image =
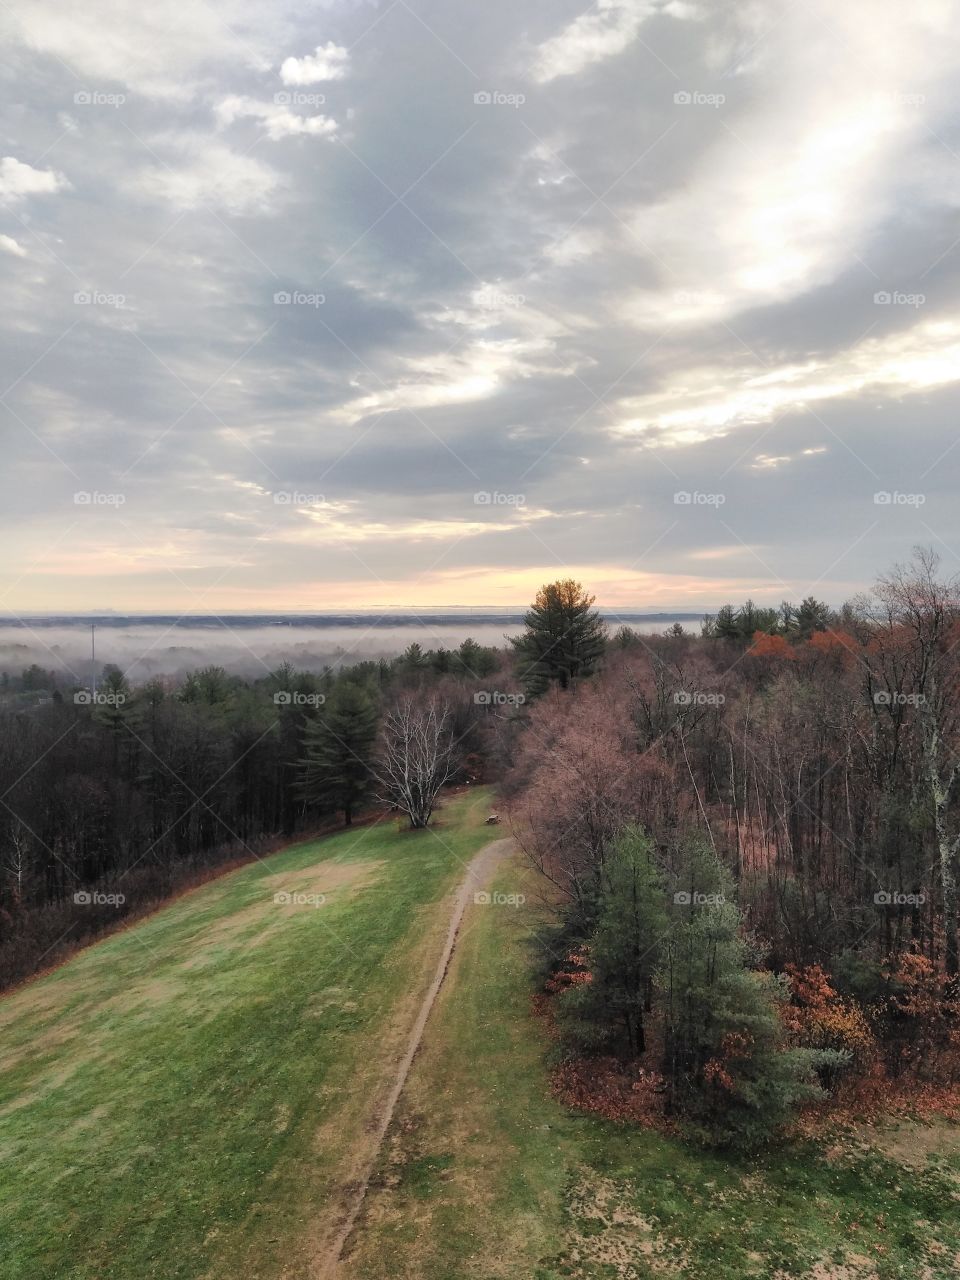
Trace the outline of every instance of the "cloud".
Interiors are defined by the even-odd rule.
[[[80,10],[39,0],[8,12],[23,46],[54,58],[88,82],[72,87],[106,89],[115,84],[125,84],[139,95],[175,104],[195,97],[209,79],[224,67],[237,66],[267,71],[273,60],[275,39],[286,27],[277,5],[251,5],[244,0],[224,0],[216,6],[199,6],[188,11],[178,0],[155,0],[150,5],[134,6],[118,0],[92,0]]]
[[[265,124],[269,138],[276,140],[285,137],[301,135],[326,137],[336,133],[338,126],[335,120],[324,115],[301,116],[289,110],[285,104],[263,102],[240,95],[231,95],[216,105],[215,114],[221,124],[228,125],[239,119],[250,118],[261,120]]]
[[[869,276],[872,234],[896,214],[902,181],[913,181],[909,163],[932,141],[930,108],[943,94],[945,66],[960,53],[960,40],[938,28],[939,0],[919,5],[901,25],[892,11],[878,10],[866,31],[857,5],[837,10],[825,0],[813,0],[803,15],[791,11],[769,32],[758,14],[756,36],[766,41],[767,58],[754,71],[755,91],[747,98],[730,72],[744,69],[735,58],[721,84],[702,80],[701,97],[723,97],[719,107],[700,105],[689,91],[672,109],[670,146],[699,143],[699,156],[686,180],[648,201],[627,220],[632,230],[669,274],[670,290],[644,289],[624,307],[623,317],[642,326],[660,320],[691,326],[727,319],[749,308],[784,302],[832,281],[856,264]],[[955,171],[954,155],[945,147],[921,180],[933,190]],[[703,219],[709,209],[711,234],[703,235]],[[743,37],[751,31],[750,11],[745,11]]]
[[[751,470],[758,471],[768,471],[775,470],[784,465],[795,462],[798,458],[816,456],[828,452],[828,446],[817,446],[802,449],[798,454],[773,455],[765,453],[758,453],[751,464]]]
[[[658,8],[656,0],[596,0],[596,4],[575,19],[559,34],[540,45],[536,51],[533,63],[533,79],[539,83],[547,83],[557,78],[574,75],[595,64],[622,53],[634,40],[643,24]]]
[[[167,163],[158,154],[158,163],[139,170],[132,179],[131,188],[139,196],[165,201],[183,210],[209,206],[221,207],[232,213],[241,214],[269,208],[281,181],[276,172],[253,157],[233,150],[216,140],[197,134],[184,133],[153,138],[151,145],[159,153],[165,152],[171,156]]]
[[[356,503],[323,502],[309,506],[295,508],[296,514],[308,522],[308,528],[280,531],[277,535],[279,541],[292,542],[347,544],[358,543],[387,543],[399,538],[415,543],[436,541],[449,542],[495,533],[512,532],[522,525],[553,518],[554,513],[541,509],[510,508],[509,518],[503,518],[503,508],[498,509],[502,518],[494,520],[478,520],[475,514],[485,508],[473,506],[470,518],[444,519],[413,519],[386,521],[369,518],[356,508]]]
[[[298,86],[342,79],[347,75],[349,61],[349,50],[330,41],[325,45],[318,45],[313,53],[299,58],[291,56],[284,60],[280,69],[280,75],[284,84]]]
[[[27,257],[27,251],[13,238],[4,234],[0,234],[0,249],[14,256],[23,257]]]
[[[621,418],[615,428],[618,433],[650,439],[667,446],[690,446],[738,427],[772,423],[782,416],[828,402],[854,398],[870,391],[893,397],[910,396],[960,382],[960,318],[925,322],[883,338],[867,338],[851,349],[798,365],[790,364],[768,369],[754,363],[747,368],[706,366],[684,372],[682,383],[669,384],[658,392],[619,404]],[[774,462],[791,460],[779,456]]]
[[[346,411],[354,421],[371,413],[423,409],[482,401],[503,391],[514,381],[555,366],[554,343],[547,336],[533,336],[526,338],[481,339],[470,344],[462,354],[443,353],[403,360],[404,373],[393,382],[360,397],[346,406]]]
[[[0,198],[9,202],[15,202],[34,195],[55,193],[69,186],[67,180],[60,174],[52,170],[37,169],[11,156],[5,156],[0,161]]]
[[[12,607],[195,605],[187,589],[212,589],[204,604],[287,607],[390,599],[522,603],[543,579],[572,571],[606,599],[639,604],[789,594],[770,571],[836,601],[932,534],[959,552],[960,247],[956,245],[960,131],[951,79],[960,60],[960,36],[949,0],[916,0],[905,10],[867,0],[768,5],[625,0],[519,8],[510,0],[430,6],[431,37],[409,13],[376,3],[231,0],[188,12],[175,0],[143,7],[93,0],[77,16],[54,0],[32,0],[9,26],[15,92],[0,109],[7,158],[0,252],[11,265],[0,335],[4,467],[0,479],[0,591]],[[331,505],[315,515],[274,506],[272,493],[324,493]],[[124,511],[75,509],[73,493],[125,492]],[[925,507],[875,508],[872,494],[902,488],[926,493]],[[473,506],[479,491],[525,495],[523,511]],[[477,85],[525,97],[521,106],[473,102]],[[722,509],[674,503],[679,491],[726,495]],[[78,289],[128,304],[73,306]]]

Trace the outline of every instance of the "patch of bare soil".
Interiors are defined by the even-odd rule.
[[[925,1168],[931,1158],[960,1156],[960,1124],[928,1116],[923,1123],[906,1120],[860,1128],[855,1135],[864,1145],[875,1149],[897,1163],[912,1168]]]
[[[592,1173],[585,1173],[570,1194],[567,1207],[574,1222],[567,1234],[567,1260],[574,1269],[570,1275],[596,1274],[595,1267],[618,1280],[644,1280],[651,1275],[678,1276],[686,1274],[686,1267],[653,1224],[640,1213],[625,1205],[614,1181]]]

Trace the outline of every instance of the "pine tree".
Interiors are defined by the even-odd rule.
[[[412,642],[396,661],[398,666],[404,673],[415,674],[423,672],[428,666],[428,659],[421,646],[418,642]]]
[[[467,637],[456,652],[456,661],[453,668],[468,677],[481,678],[490,675],[497,669],[498,659],[496,650],[479,644],[471,637]]]
[[[367,793],[370,780],[370,766],[376,735],[377,715],[374,703],[364,687],[349,680],[340,680],[335,685],[318,718],[306,724],[304,736],[304,758],[300,761],[301,773],[300,792],[305,801],[324,812],[343,810],[345,825],[351,825],[354,812]]]
[[[659,976],[666,1017],[664,1070],[670,1084],[672,1104],[711,1144],[752,1148],[769,1139],[790,1117],[797,1102],[821,1095],[816,1068],[836,1062],[843,1056],[831,1051],[790,1048],[779,1010],[787,995],[785,983],[779,976],[754,968],[760,958],[752,939],[744,934],[741,913],[731,898],[732,884],[729,873],[706,847],[690,848],[682,880],[685,887],[675,896],[676,911]]]
[[[807,596],[796,611],[793,621],[793,632],[803,639],[808,639],[816,632],[825,630],[829,624],[831,616],[829,606],[811,596]]]
[[[601,888],[594,907],[595,917],[584,950],[589,981],[569,987],[558,1001],[558,1023],[567,1035],[586,1049],[621,1046],[629,1059],[646,1051],[645,1016],[651,1008],[654,975],[668,927],[664,886],[653,856],[653,841],[637,828],[627,828],[608,851],[601,870]]]
[[[723,639],[740,639],[740,631],[736,611],[731,604],[725,604],[719,610],[715,617],[707,619],[704,628],[704,634]]]
[[[552,680],[565,690],[578,678],[589,675],[596,669],[606,647],[606,628],[598,612],[593,609],[595,597],[586,593],[579,582],[569,579],[543,585],[524,619],[526,629],[523,635],[509,638],[520,659],[520,673],[529,694],[535,695],[544,691]]]

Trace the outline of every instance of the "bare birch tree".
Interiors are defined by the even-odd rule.
[[[439,790],[452,777],[455,767],[453,751],[454,745],[450,709],[447,703],[435,699],[423,700],[408,696],[400,700],[385,716],[382,725],[380,746],[373,770],[378,797],[407,814],[412,828],[425,828],[429,823]]]
[[[23,825],[17,820],[10,833],[10,849],[2,868],[10,875],[12,901],[19,907],[23,901],[25,886],[29,868],[29,860]]]

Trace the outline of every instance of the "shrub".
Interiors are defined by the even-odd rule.
[[[832,985],[829,976],[818,963],[804,968],[788,965],[786,970],[791,1000],[783,1006],[783,1021],[791,1039],[797,1046],[819,1050],[832,1050],[838,1055],[837,1059],[825,1060],[821,1067],[821,1078],[826,1085],[833,1086],[843,1071],[854,1067],[861,1071],[876,1054],[876,1042],[865,1012],[855,1001],[839,994]]]

